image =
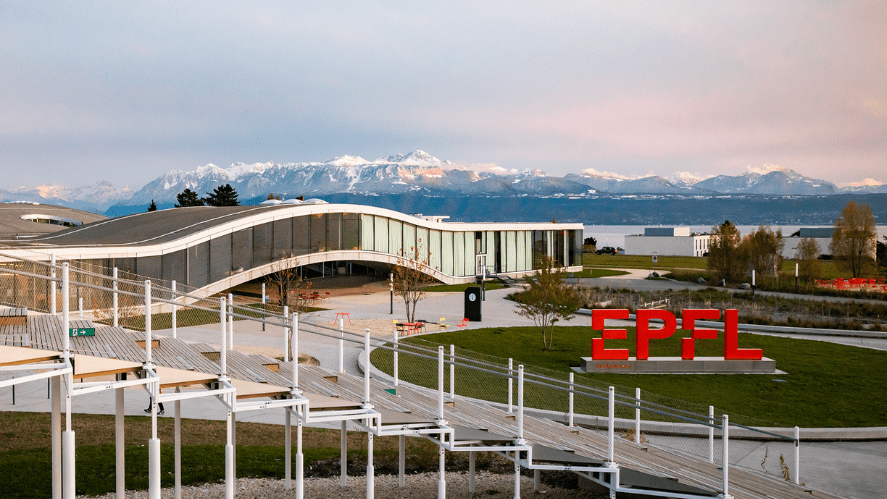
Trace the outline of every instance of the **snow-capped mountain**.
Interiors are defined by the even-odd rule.
[[[24,201],[65,206],[91,211],[97,210],[103,211],[112,205],[128,199],[134,192],[127,186],[121,189],[116,188],[108,181],[99,181],[93,184],[74,187],[59,185],[50,185],[46,184],[34,187],[22,186],[7,190],[0,190],[0,199],[7,202],[12,201]]]
[[[827,195],[836,194],[840,192],[836,185],[830,182],[803,176],[790,169],[778,169],[765,174],[750,172],[735,176],[719,175],[696,183],[694,187],[722,193],[797,195]]]

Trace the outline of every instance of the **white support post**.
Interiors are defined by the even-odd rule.
[[[442,421],[444,420],[444,377],[443,373],[444,365],[444,348],[442,345],[438,347],[438,419]]]
[[[220,298],[220,319],[221,337],[220,360],[220,365],[221,371],[220,376],[227,377],[226,360],[227,340],[226,321],[227,323],[226,304],[226,298]]]
[[[445,450],[443,446],[439,446],[439,470],[438,493],[438,499],[445,499],[446,495],[446,491],[445,458]],[[440,434],[440,441],[443,442],[446,434]]]
[[[518,461],[519,455],[518,451],[514,451],[514,467],[515,471],[514,484],[514,499],[520,499],[520,465]]]
[[[125,447],[124,402],[125,400],[124,389],[119,388],[115,390],[116,403],[115,406],[115,457],[116,464],[115,468],[116,480],[116,494],[118,499],[125,499]]]
[[[538,469],[534,469],[533,481],[534,491],[538,493],[540,490],[541,485],[541,481],[540,470]]]
[[[339,349],[338,348],[339,356],[339,373],[345,373],[344,358],[344,318],[340,316],[339,318],[339,322],[340,338],[338,343]]]
[[[82,320],[83,318],[83,297],[79,297],[78,300],[78,318]]]
[[[796,485],[800,484],[800,459],[799,438],[800,434],[798,426],[794,426],[794,448],[795,459],[794,466],[794,482]]]
[[[370,337],[370,332],[369,328],[365,328],[365,351],[367,363],[364,374],[364,404],[370,404],[370,374],[371,370],[370,357],[370,348],[371,344]]]
[[[475,459],[476,457],[475,452],[471,451],[469,454],[469,494],[472,495],[475,493]]]
[[[522,364],[518,366],[518,412],[517,416],[518,430],[518,437],[519,441],[523,442],[524,438],[524,386],[524,367]]]
[[[228,305],[229,309],[228,324],[228,332],[229,338],[228,347],[233,350],[234,336],[234,304],[233,293],[228,293]]]
[[[398,435],[398,487],[401,488],[404,486],[405,462],[405,435]]]
[[[452,343],[450,346],[450,360],[451,362],[449,367],[450,375],[450,399],[453,403],[455,400],[455,388],[454,390],[455,382],[455,347]]]
[[[145,312],[145,330],[146,344],[145,348],[146,356],[146,364],[152,364],[152,351],[151,347],[152,335],[151,298],[152,300],[151,291],[151,283],[149,279],[144,282],[145,296],[144,295]]]
[[[343,420],[341,423],[340,450],[340,487],[346,487],[348,482],[347,477],[347,421]]]
[[[56,275],[56,258],[53,252],[50,256],[50,273],[52,280],[50,283],[50,294],[51,292],[50,303],[51,309],[50,311],[52,315],[56,314],[57,305],[56,300],[56,295],[57,285],[55,281]]]
[[[615,417],[615,390],[613,386],[609,386],[608,409],[608,463],[614,463],[614,439]]]
[[[394,381],[393,383],[396,388],[399,384],[399,338],[398,333],[395,328],[393,335],[393,375]]]
[[[118,287],[118,270],[115,266],[112,271],[112,275],[113,281],[112,285],[113,287],[112,302],[113,310],[113,320],[112,324],[114,328],[118,327]]]
[[[284,358],[284,362],[289,362],[289,329],[286,322],[289,317],[288,305],[283,307],[284,326],[283,327],[283,344]]]
[[[230,408],[227,412],[227,424],[225,454],[225,495],[226,499],[234,499],[234,453],[232,441],[233,441],[233,414]],[[226,398],[231,405],[235,402],[235,397],[229,394]]]
[[[641,420],[641,389],[636,387],[636,396],[635,423],[635,443],[640,444],[641,442],[640,432]]]
[[[508,362],[508,412],[510,415],[513,411],[513,381],[512,377],[513,371],[513,359],[509,357]]]
[[[284,486],[287,491],[292,490],[291,468],[292,470],[291,449],[292,445],[291,440],[292,427],[291,422],[291,408],[287,407],[285,410],[285,439],[284,437],[285,453],[285,477]]]
[[[175,499],[181,499],[181,401],[177,399],[174,403],[174,489],[174,495]],[[175,393],[181,393],[180,387],[176,387]]]
[[[299,332],[298,314],[294,312],[291,315],[292,337],[292,351],[291,353],[293,369],[293,376],[292,380],[294,389],[298,389],[299,385],[299,368],[298,364]],[[299,421],[297,424],[301,424]]]
[[[297,442],[296,461],[296,499],[303,499],[304,495],[304,476],[303,472],[304,458],[302,450],[302,434],[303,418],[299,417],[297,420],[297,431],[296,438]]]
[[[173,338],[177,338],[177,306],[175,302],[177,301],[177,288],[176,281],[172,279],[171,283],[172,299],[173,302],[171,312],[171,317]]]
[[[724,414],[722,418],[722,433],[723,445],[722,463],[723,481],[722,485],[723,491],[723,498],[728,499],[732,497],[729,493],[729,482],[728,478],[729,460],[729,420],[728,415]]]
[[[69,298],[69,289],[70,285],[69,280],[69,268],[68,263],[62,263],[62,332],[64,340],[64,358],[67,359],[70,357],[69,318],[70,309]]]
[[[569,375],[569,390],[570,388],[569,397],[568,427],[574,427],[574,392],[573,394],[574,386],[574,372],[570,372]]]
[[[59,376],[53,376],[50,382],[51,388],[50,392],[51,396],[51,453],[52,475],[52,499],[61,499],[62,495],[62,448],[60,428],[61,422],[61,380]]]
[[[149,499],[160,499],[161,493],[160,448],[160,441],[157,435],[157,412],[158,406],[159,384],[155,382],[150,385],[151,397],[151,437],[149,440],[149,462],[148,466],[149,470],[148,495]],[[145,288],[150,292],[150,285]]]
[[[709,426],[709,462],[714,464],[714,426],[715,422],[714,417],[714,407],[709,405],[709,422],[712,426]]]
[[[75,433],[69,429],[63,433],[62,447],[63,459],[63,497],[66,499],[75,499],[75,461],[74,457],[75,453]]]
[[[366,478],[367,482],[366,486],[367,488],[366,499],[374,499],[374,476],[373,453],[373,432],[367,432],[367,459]]]

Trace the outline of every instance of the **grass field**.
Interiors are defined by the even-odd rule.
[[[594,278],[618,276],[622,275],[626,275],[629,273],[625,271],[599,268],[584,268],[582,272],[578,273],[571,273],[572,277],[583,278]]]
[[[42,413],[0,412],[0,498],[51,497],[50,415]],[[72,419],[76,440],[76,491],[78,495],[97,495],[115,491],[114,416],[76,414]],[[187,485],[222,481],[224,477],[225,422],[182,419],[182,484]],[[237,426],[237,476],[284,478],[284,430],[282,426],[240,422]],[[150,417],[126,417],[126,486],[127,490],[148,489],[148,449],[146,444],[150,434]],[[339,453],[339,431],[314,428],[303,428],[303,449],[306,473],[313,461],[337,457]],[[161,483],[164,488],[173,486],[173,418],[158,418],[158,436],[161,440]],[[408,464],[415,465],[427,453],[433,470],[437,467],[436,452],[426,452],[424,440],[408,439]],[[397,437],[376,437],[374,451],[378,457],[396,455]],[[366,433],[352,433],[348,435],[350,455],[365,454]],[[295,443],[295,427],[292,442]]]
[[[592,253],[585,253],[583,256],[583,265],[593,267],[616,268],[635,268],[648,269],[654,267],[660,269],[676,268],[707,269],[707,258],[703,257],[688,257],[658,256],[658,262],[653,264],[650,256],[620,255],[596,255]]]
[[[887,420],[887,356],[884,352],[821,342],[740,333],[740,348],[762,348],[764,356],[776,360],[776,367],[787,374],[767,375],[678,375],[580,374],[602,383],[623,386],[622,393],[633,393],[636,386],[647,392],[697,404],[702,408],[712,404],[720,411],[753,417],[781,426],[822,427],[850,427],[883,426]],[[514,362],[556,370],[566,374],[584,356],[590,356],[590,339],[601,335],[587,327],[557,327],[554,337],[554,350],[546,352],[541,350],[541,332],[531,327],[492,328],[427,335],[424,339],[506,359],[513,358]],[[651,342],[650,356],[680,356],[680,338],[687,335],[685,330],[670,338]],[[723,356],[723,339],[697,341],[696,356]],[[389,369],[390,351],[376,349],[372,358],[374,365],[384,370]],[[607,348],[628,348],[634,356],[634,331],[629,329],[629,340],[607,340]],[[540,403],[554,410],[563,410],[566,401],[543,399]],[[456,381],[457,394],[481,389]],[[432,365],[424,369],[417,369],[418,376],[436,376],[436,368]],[[476,379],[475,384],[494,385],[494,381]],[[401,373],[409,372],[401,366]]]

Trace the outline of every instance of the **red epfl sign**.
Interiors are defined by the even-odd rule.
[[[667,338],[673,335],[677,328],[677,319],[670,311],[652,309],[650,310],[638,310],[636,314],[636,360],[645,360],[649,359],[649,346],[650,340]],[[606,329],[605,324],[606,319],[629,320],[629,309],[595,309],[592,314],[592,329],[602,331],[602,337],[592,339],[592,348],[591,357],[595,360],[629,360],[629,349],[605,349],[605,339],[627,339],[627,329]],[[714,309],[689,309],[681,311],[682,328],[691,331],[691,337],[681,339],[681,359],[686,360],[693,360],[695,356],[695,341],[703,339],[718,339],[718,330],[697,328],[695,324],[696,320],[706,320],[715,321],[720,319],[721,311]],[[762,360],[762,349],[738,349],[738,311],[734,309],[724,310],[724,360]],[[650,321],[656,319],[663,321],[663,327],[655,329],[650,327]]]

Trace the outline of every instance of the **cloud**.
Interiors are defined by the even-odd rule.
[[[609,178],[613,178],[621,180],[631,180],[643,177],[639,175],[628,176],[617,173],[604,171],[599,171],[593,168],[589,168],[581,171],[581,173],[587,175],[592,176],[596,176]]]
[[[872,178],[867,178],[862,181],[858,182],[853,182],[846,185],[853,187],[872,186],[878,186],[883,185],[883,183]]]

